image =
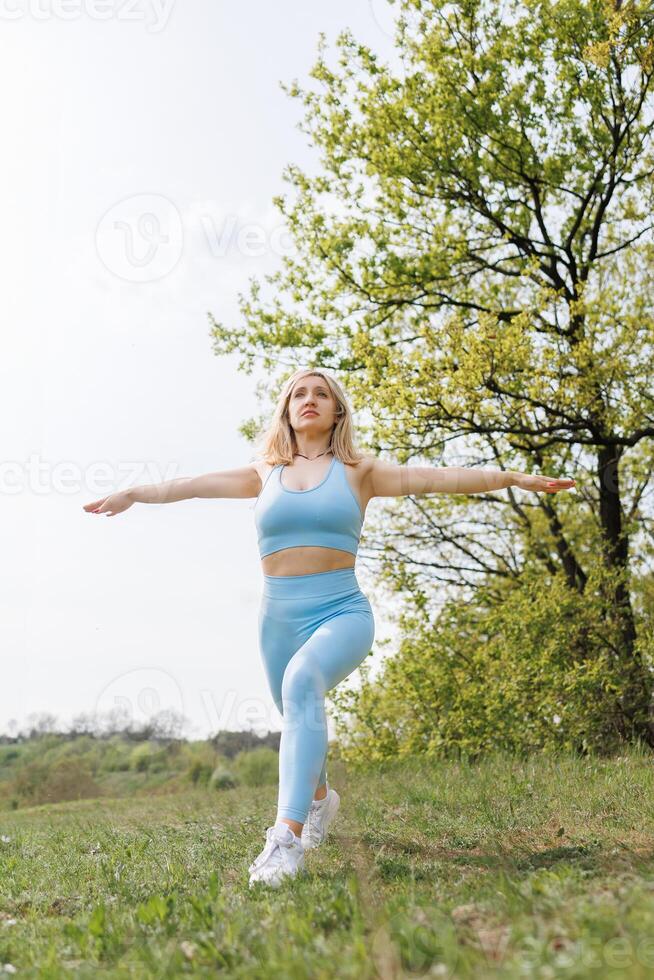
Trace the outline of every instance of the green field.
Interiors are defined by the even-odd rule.
[[[415,977],[654,977],[654,825],[652,755],[634,748],[613,759],[535,756],[524,762],[498,755],[473,765],[420,758],[399,759],[366,772],[347,770],[341,760],[330,764],[330,782],[341,793],[341,809],[327,843],[306,855],[307,874],[274,891],[261,884],[249,890],[247,867],[263,846],[265,830],[275,816],[276,788],[192,789],[161,796],[83,800],[8,810],[0,814],[0,968],[19,977],[131,977],[223,976],[248,978]]]

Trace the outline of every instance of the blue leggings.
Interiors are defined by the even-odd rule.
[[[375,626],[371,605],[360,588],[353,567],[311,574],[284,576],[264,576],[264,585],[259,617],[259,644],[266,674],[274,701],[283,718],[279,758],[279,790],[277,819],[284,817],[304,823],[317,786],[325,784],[328,738],[325,705],[325,694],[358,667],[369,652],[374,638]]]

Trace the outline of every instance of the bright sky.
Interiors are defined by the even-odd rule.
[[[237,358],[217,358],[211,351],[207,310],[224,322],[238,322],[237,293],[278,265],[286,240],[271,198],[292,191],[280,176],[289,161],[311,169],[316,160],[297,127],[302,107],[282,91],[279,81],[307,83],[321,30],[332,46],[345,26],[385,58],[392,58],[392,10],[381,0],[335,0],[331,3],[247,3],[102,0],[2,0],[0,11],[2,233],[0,247],[5,286],[0,295],[3,353],[0,359],[0,396],[3,454],[0,529],[3,550],[0,629],[4,663],[0,700],[0,731],[11,733],[45,710],[67,725],[75,715],[119,708],[138,722],[169,706],[189,719],[184,734],[198,738],[220,729],[279,729],[282,723],[266,685],[257,644],[257,617],[262,581],[251,500],[194,500],[159,506],[138,504],[114,518],[87,515],[81,506],[118,488],[245,465],[253,449],[236,431],[242,420],[256,412],[255,379],[237,372]],[[375,610],[378,639],[389,634],[370,588],[370,574],[359,562],[356,573]]]

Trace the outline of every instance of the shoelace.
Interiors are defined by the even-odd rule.
[[[261,853],[250,866],[249,871],[252,872],[260,867],[264,864],[274,855],[276,850],[278,850],[278,856],[286,867],[290,868],[292,864],[289,853],[290,848],[292,847],[294,842],[281,837],[274,826],[267,828],[266,834],[267,842]]]
[[[306,820],[306,828],[307,834],[312,841],[316,843],[321,843],[322,839],[322,834],[318,825],[318,815],[321,811],[322,807],[316,807],[312,801]]]

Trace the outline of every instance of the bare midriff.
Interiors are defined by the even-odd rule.
[[[265,556],[262,560],[262,569],[264,574],[274,576],[280,576],[310,574],[354,567],[356,559],[356,555],[341,550],[317,546],[301,546],[292,548],[286,548]]]

